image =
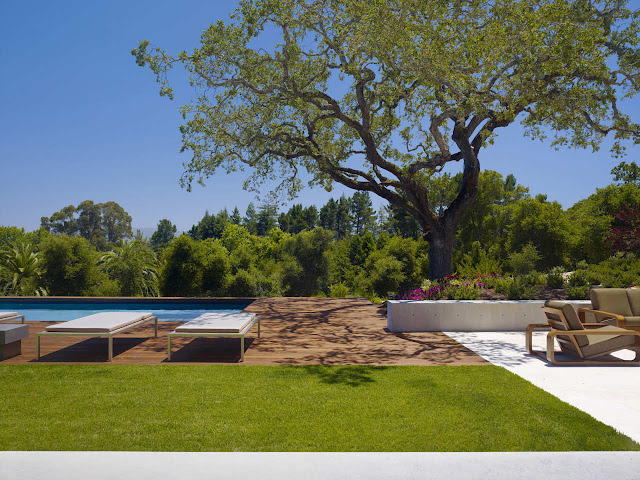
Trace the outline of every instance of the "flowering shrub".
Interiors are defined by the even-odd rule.
[[[487,287],[487,283],[489,276],[485,274],[479,274],[473,279],[460,278],[458,275],[454,274],[445,277],[438,282],[427,280],[424,281],[421,288],[405,291],[390,297],[391,300],[434,300],[443,298],[460,300],[465,299],[477,299],[480,294],[479,289]]]

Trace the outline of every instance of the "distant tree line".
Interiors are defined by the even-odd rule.
[[[414,220],[399,209],[386,206],[376,213],[367,192],[332,199],[319,208],[297,204],[280,213],[272,204],[249,205],[243,216],[237,208],[205,214],[187,233],[177,236],[177,227],[163,218],[149,240],[131,234],[131,217],[115,202],[100,204],[86,201],[42,218],[42,228],[29,233],[18,227],[0,227],[0,291],[6,295],[204,296],[353,295],[381,298],[401,290],[419,286],[428,276],[428,246]],[[622,163],[612,170],[614,182],[566,209],[542,195],[534,196],[511,175],[504,177],[496,171],[481,172],[477,199],[462,218],[455,238],[454,269],[464,277],[492,271],[520,275],[581,269],[585,275],[597,271],[602,284],[622,286],[640,283],[640,171],[635,163]],[[430,201],[436,210],[449,202],[459,181],[456,177],[445,174],[430,179]]]

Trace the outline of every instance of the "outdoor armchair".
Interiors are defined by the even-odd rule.
[[[628,288],[630,289],[614,288],[595,288],[590,290],[590,298],[593,308],[579,308],[578,314],[580,319],[584,324],[588,314],[593,316],[595,323],[602,323],[612,325],[626,329],[640,331],[640,289]]]
[[[548,300],[543,308],[547,320],[547,324],[529,324],[526,329],[526,345],[529,352],[556,365],[640,365],[640,332],[600,323],[590,324],[581,322],[573,306],[567,302]],[[532,334],[534,330],[540,328],[550,328],[546,341],[546,352],[534,350],[532,344]],[[631,350],[635,352],[635,358],[631,360],[625,360],[608,355],[621,350]],[[575,360],[561,361],[556,358],[555,345],[556,340],[562,353]]]

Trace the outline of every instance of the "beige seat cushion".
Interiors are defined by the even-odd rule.
[[[4,318],[13,317],[18,315],[18,312],[12,312],[4,311],[0,311],[0,319]]]
[[[630,307],[626,289],[618,288],[595,288],[590,290],[590,298],[594,309],[606,312],[618,314],[626,317],[633,315]]]
[[[604,329],[608,331],[611,331],[612,335],[587,335],[589,342],[587,346],[581,347],[582,352],[585,357],[591,357],[606,354],[632,346],[638,337],[634,335],[616,335],[616,332],[624,331],[624,329],[612,326],[604,326],[597,329],[600,330]]]
[[[626,289],[626,292],[632,313],[633,317],[640,317],[640,289],[636,288]]]

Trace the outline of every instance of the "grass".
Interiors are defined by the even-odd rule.
[[[563,450],[640,450],[639,444],[504,369],[490,366],[434,367],[343,367],[149,366],[20,365],[0,367],[0,450],[143,450],[166,451],[518,451]]]

